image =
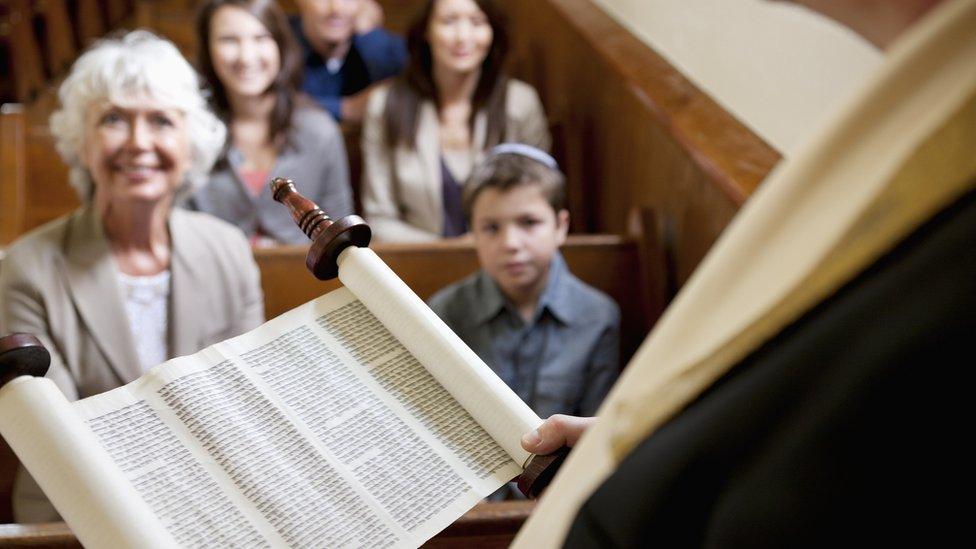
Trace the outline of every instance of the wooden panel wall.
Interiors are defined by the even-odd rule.
[[[687,80],[665,60],[603,12],[590,0],[502,0],[510,14],[513,30],[512,73],[537,87],[556,131],[554,150],[568,176],[574,231],[623,233],[628,212],[635,205],[655,210],[660,239],[668,254],[675,284],[682,284],[744,201],[779,159],[779,154]]]

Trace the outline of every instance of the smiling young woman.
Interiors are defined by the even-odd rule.
[[[502,141],[526,143],[547,150],[550,144],[547,121],[537,94],[528,84],[506,77],[503,67],[509,43],[504,14],[492,0],[429,0],[408,31],[409,62],[403,75],[371,96],[364,124],[363,139],[364,164],[363,207],[378,240],[421,241],[462,235],[468,231],[461,206],[461,189],[472,168],[488,148]]]
[[[201,45],[199,66],[213,91],[212,105],[230,129],[226,148],[207,185],[192,197],[189,206],[217,216],[238,226],[251,238],[252,244],[301,243],[307,239],[293,222],[287,212],[272,200],[268,186],[271,177],[282,176],[295,180],[303,194],[314,200],[331,216],[339,217],[352,213],[352,198],[344,143],[336,122],[297,90],[301,82],[301,59],[285,15],[273,0],[211,0],[202,6],[197,22],[197,35]]]

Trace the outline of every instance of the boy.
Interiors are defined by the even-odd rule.
[[[615,380],[618,371],[620,309],[610,298],[571,275],[558,249],[567,237],[569,215],[564,205],[564,177],[549,154],[525,145],[504,144],[493,148],[467,181],[462,198],[482,269],[468,278],[443,289],[430,299],[430,307],[542,418],[555,414],[593,414]]]

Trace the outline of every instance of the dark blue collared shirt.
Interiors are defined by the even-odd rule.
[[[589,416],[593,415],[619,373],[619,307],[611,298],[584,283],[570,273],[561,255],[557,253],[550,266],[549,277],[532,320],[527,323],[507,301],[493,280],[483,270],[442,290],[429,299],[430,306],[495,372],[542,418],[558,413]]]
[[[340,69],[336,72],[330,72],[327,66],[327,60],[313,50],[302,32],[300,17],[294,16],[289,20],[303,53],[304,75],[302,89],[333,115],[336,120],[341,120],[341,97],[352,95],[364,89],[373,83],[399,74],[406,64],[407,56],[405,40],[379,27],[364,34],[354,36],[349,52]]]

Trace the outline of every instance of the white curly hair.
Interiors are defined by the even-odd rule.
[[[208,175],[225,142],[227,128],[210,110],[197,73],[171,42],[144,30],[135,30],[119,37],[100,40],[76,60],[59,90],[60,109],[52,114],[49,123],[59,153],[70,169],[70,182],[83,202],[88,202],[93,194],[93,183],[89,171],[81,164],[80,155],[84,142],[86,114],[93,103],[107,100],[115,102],[134,95],[145,94],[168,108],[174,108],[184,113],[191,157],[185,184],[176,192],[182,196],[191,193],[207,181]]]

